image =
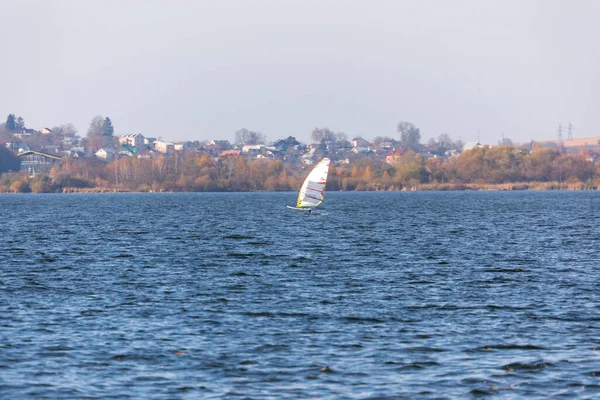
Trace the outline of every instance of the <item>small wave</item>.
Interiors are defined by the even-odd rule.
[[[525,270],[520,268],[512,268],[514,269],[506,268],[507,269],[499,268],[489,268],[491,269],[487,269],[483,270],[483,272],[492,273],[516,273],[525,272]]]
[[[466,352],[487,352],[497,350],[547,350],[546,348],[534,345],[529,344],[523,345],[503,344],[501,345],[489,345],[463,350]]]
[[[263,312],[246,312],[245,314],[246,316],[255,317],[273,317],[271,318],[278,317],[289,318],[302,317],[306,317],[310,315],[308,314],[304,313],[300,313],[278,312],[269,312],[265,311]]]
[[[85,316],[92,316],[97,314],[104,313],[104,310],[96,309],[90,309],[86,310],[82,310],[80,313],[80,315]]]
[[[232,258],[245,259],[251,258],[257,256],[259,256],[259,254],[253,253],[225,253],[224,256],[228,258]]]
[[[449,351],[447,349],[437,348],[423,346],[420,346],[416,347],[406,348],[405,351],[411,353],[428,353],[432,352],[434,353],[445,352]]]
[[[120,254],[112,256],[112,258],[135,258],[135,256],[131,254],[126,254],[122,253],[124,254]]]
[[[244,240],[251,239],[255,238],[252,236],[236,234],[231,234],[233,235],[229,235],[223,236],[223,239]]]
[[[426,361],[424,362],[415,362],[404,365],[398,368],[398,370],[420,370],[440,365],[436,362],[432,361]]]
[[[550,367],[554,365],[548,362],[542,361],[537,362],[529,363],[519,363],[519,362],[507,364],[501,368],[511,372],[517,371],[530,372],[537,372]]]
[[[352,323],[382,323],[386,321],[384,320],[379,318],[373,317],[368,317],[352,316],[348,316],[343,318],[344,321]]]

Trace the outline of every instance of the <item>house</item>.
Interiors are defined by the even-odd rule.
[[[52,154],[58,154],[62,153],[64,149],[61,143],[57,145],[55,144],[48,144],[50,145],[46,145],[42,146],[42,150],[43,149],[45,153]]]
[[[295,137],[291,136],[287,137],[289,138],[284,139],[280,139],[276,141],[272,144],[272,147],[274,147],[280,151],[284,151],[284,152],[289,148],[296,148],[296,147],[301,145],[301,143],[297,141]]]
[[[402,148],[398,147],[399,148],[393,148],[389,150],[386,154],[385,158],[385,162],[390,165],[394,166],[398,164],[401,157],[405,152],[406,150]]]
[[[369,147],[358,146],[354,146],[351,151],[356,154],[365,154],[369,153],[370,149]]]
[[[210,147],[211,146],[217,146],[225,150],[230,149],[231,147],[231,145],[229,141],[227,140],[213,140],[209,142]]]
[[[197,144],[191,141],[181,141],[183,142],[178,142],[174,144],[174,150],[181,151],[186,150],[190,150],[195,148]]]
[[[118,152],[119,157],[120,156],[132,157],[136,154],[135,153],[134,151],[123,148]]]
[[[31,150],[22,152],[17,155],[21,163],[20,170],[27,172],[29,176],[33,176],[37,174],[45,174],[49,173],[54,165],[59,162],[61,158],[53,155]]]
[[[86,153],[86,149],[83,147],[74,147],[69,150],[68,156],[74,158],[81,158],[85,157]]]
[[[109,162],[113,160],[115,156],[115,150],[110,148],[101,148],[101,149],[95,152],[94,155],[98,158],[105,161]]]
[[[255,155],[262,153],[262,152],[265,147],[264,145],[244,145],[242,148],[242,152],[246,154],[250,154]]]
[[[145,138],[142,134],[138,133],[129,133],[119,136],[118,140],[120,145],[124,147],[134,147],[138,149],[142,148],[145,144]]]
[[[228,150],[221,152],[219,155],[219,157],[223,158],[230,157],[239,157],[241,153],[241,151],[239,150]]]
[[[27,143],[23,143],[18,146],[18,153],[22,153],[27,152],[31,150],[32,150],[28,144]]]
[[[471,150],[476,148],[480,148],[483,146],[478,142],[468,142],[464,144],[462,148],[463,151],[467,150]]]
[[[53,132],[52,129],[45,127],[43,128],[39,131],[40,134],[47,135],[52,133]]]
[[[351,141],[350,142],[353,148],[358,148],[356,147],[365,148],[369,148],[373,145],[369,142],[361,138],[356,138]]]
[[[21,133],[13,133],[13,136],[18,139],[21,140],[25,139],[31,136],[31,135],[32,134],[23,132]]]
[[[397,146],[398,144],[398,142],[396,140],[392,139],[389,141],[383,141],[379,144],[379,148],[380,148],[388,150]]]
[[[174,144],[169,142],[165,142],[161,139],[159,139],[154,142],[154,149],[159,152],[165,154],[171,154],[174,152],[175,148],[174,149]]]

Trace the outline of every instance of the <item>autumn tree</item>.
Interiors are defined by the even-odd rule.
[[[428,173],[425,167],[425,161],[422,155],[409,150],[405,152],[399,157],[398,162],[395,167],[395,175],[394,180],[400,187],[405,186],[413,186],[418,183],[425,183],[428,179]]]
[[[558,158],[560,154],[556,149],[548,148],[544,148],[537,146],[539,147],[534,148],[525,160],[524,167],[524,180],[529,181],[536,181],[543,182],[552,180],[554,160]]]

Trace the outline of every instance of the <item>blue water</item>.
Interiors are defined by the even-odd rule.
[[[490,395],[501,398],[600,397],[600,192],[427,192],[423,193],[328,193],[319,215],[303,215],[284,207],[295,202],[296,193],[192,194],[96,194],[0,195],[0,398],[93,398],[245,399],[466,398]]]

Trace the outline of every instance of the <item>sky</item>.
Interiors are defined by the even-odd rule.
[[[225,139],[233,141],[237,130],[244,128],[264,134],[269,141],[292,136],[307,144],[314,127],[345,133],[349,139],[359,136],[369,140],[379,136],[400,137],[396,130],[399,121],[409,121],[420,129],[423,143],[444,133],[458,140],[495,144],[504,136],[516,143],[557,138],[559,123],[564,127],[563,137],[567,139],[567,124],[573,123],[572,138],[600,136],[600,13],[600,1],[590,0],[215,0],[0,0],[0,46],[3,60],[0,64],[0,120],[10,113],[23,117],[28,128],[40,129],[72,122],[84,137],[95,115],[111,118],[117,135],[134,132],[171,141]]]

